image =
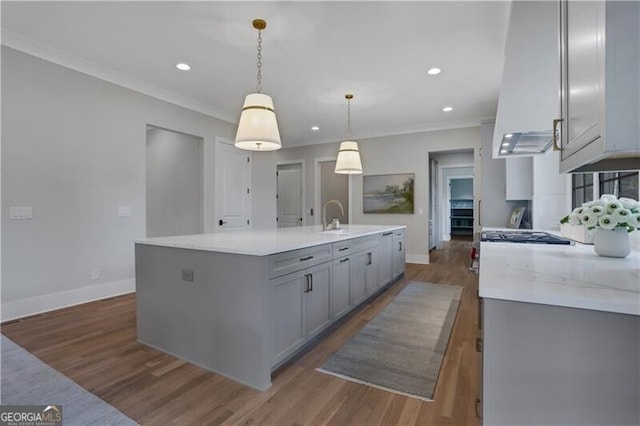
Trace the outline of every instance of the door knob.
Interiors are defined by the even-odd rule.
[[[228,223],[228,222],[221,219],[219,221],[219,225],[222,226],[224,224]]]

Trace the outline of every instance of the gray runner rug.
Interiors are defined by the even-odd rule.
[[[59,372],[50,367],[6,337],[0,335],[1,357],[1,386],[0,403],[4,405],[51,405],[62,406],[62,425],[134,425],[138,424],[112,406],[83,388]]]
[[[390,303],[325,362],[317,371],[337,376],[349,380],[404,395],[427,401],[433,401],[433,395],[445,352],[447,348],[463,291],[463,287],[417,282],[410,282]]]

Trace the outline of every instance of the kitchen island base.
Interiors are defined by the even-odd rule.
[[[136,243],[136,305],[138,341],[152,347],[259,390],[265,390],[271,386],[271,372],[308,346],[347,313],[404,275],[404,227],[353,226],[343,234],[320,234],[323,243],[301,246],[297,241],[294,249],[283,251],[262,251],[256,255],[248,253],[249,249],[239,252],[227,252],[216,246],[216,236],[193,236],[194,241],[206,238],[212,248],[187,246],[185,242],[189,237],[151,239]],[[271,240],[283,247],[282,241],[297,238],[294,231],[272,232]],[[218,237],[220,245],[229,243],[231,234],[227,233]],[[246,238],[252,234],[244,233],[238,238]],[[181,245],[170,246],[179,240]],[[382,257],[388,262],[377,262]]]

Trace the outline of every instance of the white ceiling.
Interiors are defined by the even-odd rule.
[[[2,43],[192,108],[236,123],[245,94],[255,91],[257,34],[250,22],[259,16],[269,23],[263,34],[263,92],[273,96],[284,147],[340,140],[346,137],[346,93],[352,92],[352,134],[355,139],[415,131],[476,125],[495,114],[504,58],[505,37],[510,3],[505,1],[387,2],[141,2],[2,2]],[[174,65],[186,61],[193,69],[188,72],[178,71]],[[431,77],[425,72],[435,65],[444,71],[439,75]],[[449,104],[455,108],[447,114],[441,109]],[[310,131],[312,125],[320,126],[320,131]]]

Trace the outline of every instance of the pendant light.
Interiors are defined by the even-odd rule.
[[[258,30],[257,67],[257,84],[256,93],[251,93],[246,96],[243,106],[238,126],[235,142],[235,146],[242,149],[256,151],[269,151],[276,150],[281,148],[281,141],[272,98],[265,94],[261,93],[262,89],[261,85],[262,81],[261,66],[262,68],[262,40],[261,33],[266,27],[266,21],[259,19],[254,19],[252,23],[254,28]]]
[[[335,168],[334,172],[338,174],[361,174],[363,173],[359,150],[357,142],[351,140],[351,114],[350,103],[353,98],[353,94],[346,94],[345,97],[347,100],[347,120],[348,140],[341,142]]]

